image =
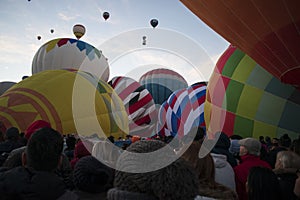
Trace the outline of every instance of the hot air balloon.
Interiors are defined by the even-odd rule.
[[[16,126],[20,131],[24,131],[32,122],[40,119],[49,122],[53,128],[64,134],[77,133],[84,137],[92,136],[95,134],[101,136],[98,128],[92,126],[91,122],[95,119],[102,130],[102,135],[118,137],[124,137],[128,130],[128,118],[124,107],[122,101],[109,85],[100,79],[99,81],[88,73],[80,71],[56,70],[49,70],[35,74],[16,84],[3,94],[0,98],[0,119],[7,127]],[[93,100],[94,105],[90,111],[84,103],[79,106],[73,105],[75,89],[81,93],[80,97],[84,102],[87,95],[87,91],[91,91],[94,95]],[[78,120],[82,121],[85,132],[79,132],[76,124],[74,114],[79,111],[83,114]],[[81,89],[79,88],[74,88],[75,81],[79,81]]]
[[[103,13],[103,17],[106,21],[110,16],[109,12],[105,12]]]
[[[52,29],[51,28],[50,33],[54,33],[54,29]]]
[[[147,89],[151,94],[153,98],[155,103],[161,105],[164,101],[168,99],[169,95],[175,91],[181,89],[188,87],[188,85],[186,81],[181,75],[174,71],[169,69],[163,68],[158,68],[145,73],[140,77],[139,82],[139,83]]]
[[[73,32],[74,34],[78,40],[85,34],[86,30],[84,26],[80,24],[77,24],[73,26]]]
[[[229,136],[233,134],[241,135],[243,137],[254,137],[258,138],[260,135],[272,137],[279,137],[287,132],[293,138],[298,138],[299,134],[300,126],[299,120],[300,116],[300,92],[294,87],[283,83],[259,65],[245,53],[233,46],[230,46],[219,59],[216,65],[213,73],[209,81],[206,97],[205,108],[205,120],[208,134],[211,135],[218,131],[223,131]]]
[[[37,36],[37,39],[40,40],[41,40],[41,36]]]
[[[159,110],[158,116],[157,131],[160,136],[171,136],[175,137],[176,136],[180,138],[189,133],[193,128],[202,127],[205,129],[204,112],[204,105],[206,93],[206,84],[201,82],[188,87],[184,89],[178,90],[172,93],[168,99],[161,106]]]
[[[215,0],[209,1],[201,0],[197,1],[181,0],[185,5],[210,27],[235,46],[239,48],[257,62],[261,66],[284,83],[292,85],[300,89],[300,38],[299,34],[300,24],[300,13],[298,9],[300,6],[300,1],[296,0],[285,1],[259,0],[248,0],[243,2],[236,0],[231,1],[223,0]]]
[[[143,39],[142,44],[145,45],[146,45],[146,36],[143,36],[142,39]]]
[[[41,46],[35,55],[33,59],[32,66],[32,73],[34,74],[46,70],[60,69],[65,68],[80,69],[81,71],[85,71],[95,75],[96,76],[105,81],[107,81],[109,76],[109,66],[107,60],[100,50],[89,44],[80,40],[73,39],[67,38],[59,38],[50,41]]]
[[[109,83],[111,85],[122,100],[128,115],[129,119],[129,135],[137,135],[141,137],[150,137],[153,133],[154,129],[156,125],[157,117],[157,113],[154,101],[149,91],[142,86],[136,81],[128,77],[121,76],[117,76],[112,79]]]
[[[0,82],[0,96],[6,91],[14,85],[17,84],[15,82],[5,81],[4,82]]]
[[[151,19],[150,22],[151,25],[154,29],[158,24],[158,20],[156,19]]]

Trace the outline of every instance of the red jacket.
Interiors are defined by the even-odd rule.
[[[242,163],[235,167],[234,167],[236,186],[236,190],[239,197],[239,200],[246,200],[248,199],[246,189],[246,185],[247,179],[249,172],[250,169],[255,166],[259,166],[269,168],[271,169],[271,166],[266,162],[262,160],[261,160],[259,156],[251,155],[243,155],[245,156],[241,156]]]

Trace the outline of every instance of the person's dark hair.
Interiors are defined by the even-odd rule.
[[[291,139],[288,134],[284,134],[284,135],[280,137],[279,142],[280,145],[284,147],[289,148],[291,145],[291,141],[292,143]]]
[[[277,200],[281,200],[282,198],[280,190],[279,182],[276,175],[275,174],[272,170],[264,167],[252,167],[249,172],[247,184],[248,200],[263,200],[268,199]]]
[[[76,142],[76,138],[73,136],[69,136],[71,135],[67,136],[66,141],[66,143],[68,150],[74,150],[75,148]]]
[[[230,139],[235,140],[239,140],[243,139],[243,137],[239,135],[233,135],[229,136]]]
[[[29,141],[26,149],[27,167],[31,167],[36,170],[41,171],[52,171],[56,169],[58,165],[63,148],[63,138],[60,133],[53,129],[51,128],[45,127],[36,131],[31,137]]]

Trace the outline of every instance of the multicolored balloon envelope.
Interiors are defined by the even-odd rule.
[[[157,128],[159,135],[164,136],[176,136],[181,137],[188,134],[193,127],[201,127],[205,128],[204,115],[204,105],[206,93],[206,83],[200,82],[189,87],[185,89],[178,90],[171,94],[167,101],[162,104],[159,110]]]
[[[50,41],[41,46],[35,55],[33,59],[32,66],[32,74],[34,74],[46,70],[65,69],[70,68],[88,72],[96,76],[102,80],[107,81],[109,77],[109,66],[106,58],[100,50],[89,44],[80,40],[73,39],[67,38],[58,38]]]
[[[186,81],[181,75],[176,72],[172,70],[163,68],[158,68],[160,69],[155,69],[150,71],[146,73],[140,77],[139,83],[147,89],[151,94],[153,98],[155,103],[160,105],[165,101],[168,99],[168,98],[174,91],[188,87],[188,85]]]
[[[136,81],[128,77],[121,76],[117,76],[112,79],[109,83],[111,85],[122,100],[128,115],[129,119],[129,135],[137,135],[141,137],[150,137],[153,133],[157,120],[157,112],[154,101],[149,91],[142,86]]]
[[[300,11],[299,13],[300,4],[299,0],[247,0],[243,1],[237,0],[199,0],[195,1],[185,0],[181,0],[185,5],[210,27],[232,44],[236,46],[252,58],[265,69],[284,83],[293,85],[300,90],[300,27]]]
[[[64,134],[77,133],[82,136],[87,137],[95,134],[99,135],[119,137],[123,137],[125,133],[128,133],[128,118],[124,107],[122,101],[110,86],[105,82],[101,80],[99,81],[90,74],[82,71],[54,70],[49,70],[35,74],[16,84],[0,97],[0,119],[7,127],[16,126],[20,131],[24,131],[33,121],[41,119],[50,123],[53,128]],[[75,92],[79,93],[80,102],[84,102],[79,105],[74,103],[76,99],[74,95]],[[77,123],[81,123],[80,126],[84,131],[79,133]],[[87,95],[94,101],[92,102],[86,100]],[[97,122],[96,126],[92,125],[93,120]],[[81,115],[74,115],[79,112]],[[79,117],[75,119],[76,116],[81,116]]]
[[[230,46],[219,59],[212,75],[209,81],[205,107],[205,119],[208,135],[213,134],[218,131],[223,131],[228,135],[236,134],[245,137],[256,137],[263,136],[278,137],[287,132],[293,138],[298,137],[300,130],[300,92],[294,87],[282,83],[275,77],[266,71],[245,53],[233,46]]]

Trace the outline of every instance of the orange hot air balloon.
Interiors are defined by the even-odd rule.
[[[85,34],[86,30],[84,26],[80,24],[77,24],[73,26],[73,32],[74,34],[78,40]]]
[[[202,0],[195,1],[181,0],[187,7],[209,26],[232,44],[240,49],[248,55],[271,74],[280,79],[282,83],[290,84],[300,89],[300,13],[299,11],[300,5],[300,0],[291,0],[287,1],[281,0],[246,0],[242,1],[236,0],[212,0],[208,1]]]

